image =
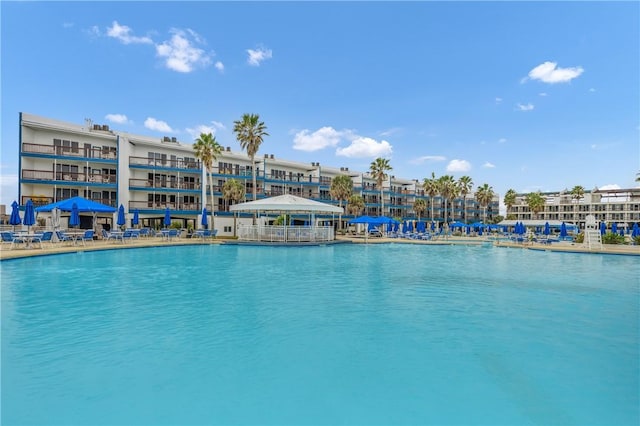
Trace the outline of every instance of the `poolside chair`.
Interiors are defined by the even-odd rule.
[[[83,245],[87,245],[85,243],[86,241],[93,242],[94,231],[92,230],[86,230],[84,234],[81,239],[83,243]]]
[[[135,238],[132,231],[130,230],[125,230],[122,234],[120,238],[121,239],[123,243],[127,240],[132,240],[130,239]]]
[[[102,229],[102,235],[104,240],[114,240],[112,241],[122,240],[123,234],[113,234],[109,232],[108,232],[104,229]]]
[[[38,238],[34,238],[31,243],[35,243],[35,242],[39,243],[41,248],[43,247],[43,243],[46,242],[50,244],[51,245],[53,245],[53,231],[47,231],[42,234],[42,236]]]
[[[68,243],[73,242],[73,239],[68,236],[64,235],[65,234],[61,231],[55,231],[57,237],[59,242],[63,243],[66,242]]]
[[[178,237],[178,230],[174,228],[175,229],[171,229],[168,231],[168,235],[167,238],[169,241],[174,238]]]
[[[20,244],[25,243],[25,240],[15,235],[11,232],[7,231],[1,233],[2,239],[2,244],[10,244],[10,249],[13,249],[16,244]]]

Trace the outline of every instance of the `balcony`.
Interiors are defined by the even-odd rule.
[[[185,211],[197,213],[202,211],[202,204],[199,202],[192,203],[179,201],[180,202],[160,201],[129,201],[129,212],[138,209],[139,211],[150,210],[165,210],[168,206],[171,211]]]
[[[200,182],[184,182],[168,180],[160,180],[138,179],[129,179],[129,187],[132,188],[159,189],[169,189],[186,190],[199,191],[202,187]]]
[[[22,180],[31,180],[47,182],[59,182],[67,184],[86,184],[87,182],[97,184],[109,184],[111,185],[116,183],[116,175],[91,174],[72,172],[56,172],[40,170],[28,170],[26,169],[22,171]]]
[[[38,144],[22,143],[22,153],[39,154],[51,156],[70,157],[74,157],[80,160],[114,160],[118,157],[115,148],[107,149],[100,147],[87,148],[81,147],[71,147],[47,145]]]
[[[177,169],[187,171],[191,173],[201,173],[202,169],[201,161],[185,160],[181,158],[173,159],[164,159],[141,157],[130,157],[129,161],[129,165],[134,167],[138,166],[146,168],[165,169]]]

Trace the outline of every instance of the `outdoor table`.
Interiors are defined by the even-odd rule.
[[[65,231],[64,230],[63,235],[70,237],[73,241],[73,245],[77,245],[78,239],[82,239],[85,233],[84,231]]]
[[[25,245],[24,249],[28,249],[33,248],[33,241],[42,237],[42,233],[26,233],[18,232],[20,233],[15,233],[16,236],[24,241]]]

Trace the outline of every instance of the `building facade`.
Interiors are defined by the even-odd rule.
[[[597,189],[585,191],[583,197],[578,200],[568,190],[556,192],[540,193],[545,200],[545,204],[542,210],[536,213],[532,212],[528,206],[526,200],[527,194],[517,194],[515,204],[507,210],[507,217],[520,221],[533,220],[556,220],[576,224],[580,229],[584,229],[587,215],[593,215],[597,221],[624,227],[632,227],[633,223],[640,222],[640,188],[632,188],[628,189],[621,189],[601,190]]]
[[[350,171],[347,167],[335,167],[275,158],[273,154],[261,154],[252,166],[248,155],[226,147],[216,161],[211,176],[213,184],[211,189],[203,165],[195,156],[192,144],[181,143],[174,137],[155,138],[116,131],[107,126],[87,120],[81,125],[69,123],[20,112],[19,153],[19,202],[22,206],[30,198],[37,207],[74,196],[80,196],[115,207],[122,204],[129,216],[137,209],[143,226],[160,226],[166,207],[170,207],[172,220],[182,221],[183,226],[198,227],[205,201],[213,194],[216,227],[221,235],[233,235],[233,215],[229,211],[230,201],[223,198],[222,187],[227,180],[236,179],[244,184],[247,202],[253,198],[252,175],[256,174],[258,198],[287,194],[291,194],[335,205],[344,204],[330,198],[331,180],[340,175],[349,175],[354,183],[353,193],[363,196],[366,208],[361,214],[374,215],[382,214],[406,220],[444,221],[445,211],[449,221],[474,222],[484,220],[490,222],[498,214],[499,194],[485,209],[470,194],[447,202],[440,196],[428,197],[418,180],[397,178],[392,175],[383,184],[382,195],[373,177],[367,172]],[[412,208],[417,199],[425,200],[427,208],[420,218]],[[336,223],[338,217],[319,217]],[[113,218],[105,217],[103,223],[113,223]],[[251,220],[249,216],[241,216],[239,220]],[[353,215],[343,215],[344,222]],[[266,142],[261,148],[269,148]]]

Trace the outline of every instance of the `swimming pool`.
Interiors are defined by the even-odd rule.
[[[78,253],[2,262],[2,424],[271,424],[415,424],[490,424],[637,425],[639,420],[639,261],[633,256],[585,255],[487,247],[392,245],[343,245],[299,248],[218,246],[165,247]]]

